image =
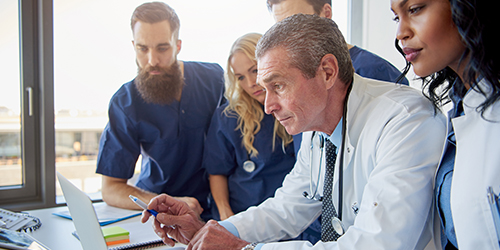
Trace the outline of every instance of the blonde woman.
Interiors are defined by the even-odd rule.
[[[280,187],[285,176],[294,167],[295,159],[292,135],[288,134],[283,126],[271,115],[265,114],[263,106],[266,94],[263,88],[256,84],[257,64],[254,54],[256,44],[262,35],[255,33],[249,33],[236,40],[231,48],[227,66],[226,97],[228,102],[217,109],[214,114],[206,140],[204,155],[204,166],[209,174],[210,185],[213,198],[212,211],[214,219],[223,220],[234,214],[245,210],[251,206],[259,204],[269,197],[273,196],[276,189]]]

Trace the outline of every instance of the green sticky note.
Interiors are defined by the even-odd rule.
[[[110,237],[125,236],[129,235],[129,232],[126,230],[118,226],[115,226],[111,227],[101,228],[105,239]]]

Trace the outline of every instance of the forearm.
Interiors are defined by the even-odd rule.
[[[151,199],[157,195],[157,194],[132,186],[128,184],[126,179],[121,179],[105,176],[103,176],[102,187],[102,194],[103,200],[109,205],[113,206],[127,209],[140,210],[138,206],[130,200],[129,195],[132,195],[138,198],[148,204]]]
[[[223,220],[229,217],[234,214],[230,206],[229,197],[229,192],[228,187],[227,176],[221,175],[211,175],[209,176],[211,192],[217,206],[221,219]]]

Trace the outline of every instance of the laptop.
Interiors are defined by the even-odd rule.
[[[77,232],[81,244],[84,250],[108,250],[94,207],[89,197],[57,171],[57,175],[71,216]],[[135,246],[139,247],[141,243],[155,243],[162,240],[154,233],[149,225],[138,225],[135,223],[123,224],[119,225],[131,232],[131,243],[129,247],[119,246],[115,249],[146,249],[144,248],[132,248]],[[172,248],[161,243],[163,249],[167,248],[173,250],[185,249],[185,247],[177,246]],[[135,244],[132,242],[140,242],[139,244]]]
[[[61,174],[57,171],[57,175],[70,213],[81,243],[83,249],[107,250],[108,249],[95,211],[92,202],[88,196],[75,186]]]

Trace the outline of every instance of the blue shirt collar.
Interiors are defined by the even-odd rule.
[[[320,133],[322,137],[329,139],[337,148],[337,152],[342,142],[342,135],[343,121],[343,117],[342,117],[336,127],[332,134],[330,136],[325,133],[321,132]]]

